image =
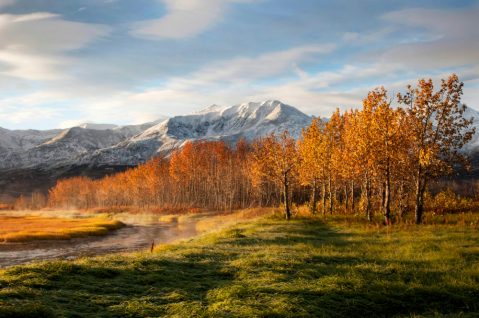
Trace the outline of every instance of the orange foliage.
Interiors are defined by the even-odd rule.
[[[223,210],[259,206],[277,205],[283,199],[286,218],[291,216],[290,204],[306,202],[303,190],[310,190],[310,209],[314,214],[320,201],[322,213],[337,211],[348,213],[363,212],[370,221],[375,211],[381,212],[387,225],[395,218],[401,219],[410,207],[415,206],[416,223],[420,223],[428,182],[453,171],[458,165],[468,163],[460,150],[472,138],[471,120],[463,117],[466,107],[460,104],[463,84],[452,74],[435,92],[432,81],[420,80],[415,90],[409,86],[406,95],[398,95],[398,103],[407,107],[391,107],[391,100],[383,86],[371,91],[363,101],[362,109],[341,113],[338,108],[327,122],[317,118],[303,132],[302,139],[297,143],[286,131],[279,136],[271,135],[253,142],[251,146],[242,140],[233,148],[220,141],[189,142],[173,152],[170,158],[157,158],[130,170],[98,180],[79,177],[59,181],[50,192],[49,205],[56,207],[94,208],[119,207],[203,208]]]
[[[223,142],[202,141],[193,143],[189,142],[180,149],[173,152],[170,158],[155,158],[132,169],[96,180],[84,177],[76,177],[58,181],[56,185],[49,191],[49,205],[58,208],[78,208],[82,209],[124,207],[158,207],[180,208],[195,207],[217,209],[229,209],[247,207],[252,203],[252,193],[246,165],[249,147],[244,141],[240,141],[235,149],[230,148]]]

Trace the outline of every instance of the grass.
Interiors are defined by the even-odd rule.
[[[437,225],[386,227],[372,226],[341,217],[328,220],[300,218],[288,222],[273,218],[263,218],[180,243],[160,246],[153,253],[122,254],[68,261],[52,261],[25,266],[13,267],[0,272],[0,317],[292,317],[430,317],[477,317],[479,312],[479,237],[477,225]]]
[[[121,222],[109,220],[104,218],[89,218],[75,219],[33,216],[6,216],[0,215],[0,242],[20,242],[40,240],[55,240],[68,239],[76,237],[107,234],[111,230],[119,228],[123,226]]]

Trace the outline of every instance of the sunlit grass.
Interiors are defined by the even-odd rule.
[[[205,233],[243,222],[262,216],[269,215],[271,214],[271,208],[251,208],[249,209],[237,210],[231,213],[219,214],[199,219],[195,224],[196,231],[199,233]]]
[[[470,317],[479,315],[479,230],[473,225],[406,225],[387,227],[366,224],[359,218],[334,217],[325,220],[302,218],[288,222],[278,218],[269,218],[243,223],[184,242],[160,246],[152,253],[146,252],[87,258],[74,261],[52,261],[31,265],[14,267],[0,272],[0,316],[39,317],[59,316],[116,317],[315,317],[398,317],[451,316]]]
[[[120,222],[99,217],[93,218],[89,218],[73,219],[35,216],[0,216],[0,242],[20,242],[38,240],[62,240],[77,237],[99,235],[103,235],[107,233],[111,230],[118,229],[124,225]]]

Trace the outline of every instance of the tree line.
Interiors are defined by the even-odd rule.
[[[304,129],[301,138],[297,141],[286,132],[278,136],[270,135],[249,143],[241,139],[234,147],[219,141],[188,142],[180,149],[175,150],[170,157],[159,157],[135,168],[97,180],[79,177],[59,181],[49,192],[48,202],[50,206],[86,208],[124,206],[200,207],[220,210],[283,204],[286,219],[291,218],[291,204],[307,201],[313,214],[340,211],[347,213],[363,213],[369,221],[375,212],[381,212],[386,224],[391,224],[393,217],[402,218],[409,211],[414,211],[415,223],[421,223],[424,210],[424,199],[429,183],[455,171],[460,167],[468,167],[468,160],[461,150],[476,132],[471,127],[473,119],[464,117],[466,106],[461,103],[463,84],[454,73],[435,88],[432,80],[420,80],[415,87],[407,86],[406,92],[396,95],[395,104],[385,88],[381,87],[370,91],[359,109],[341,112],[338,108],[328,120],[314,118],[310,126]]]

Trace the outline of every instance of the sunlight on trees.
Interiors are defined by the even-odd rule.
[[[241,139],[234,148],[220,141],[189,142],[166,158],[157,158],[130,170],[98,180],[80,177],[59,181],[49,194],[49,205],[53,207],[72,207],[83,208],[128,206],[197,207],[221,210],[259,206],[283,205],[286,219],[290,220],[292,203],[308,201],[312,215],[318,212],[318,202],[322,213],[363,213],[369,221],[375,212],[381,213],[385,224],[402,219],[408,210],[414,209],[416,223],[422,223],[425,196],[429,182],[451,173],[460,166],[468,167],[467,157],[460,150],[472,137],[475,131],[471,128],[472,120],[463,116],[466,108],[461,102],[463,84],[455,74],[442,81],[436,92],[432,80],[420,80],[415,88],[408,86],[405,94],[398,94],[399,107],[394,107],[386,89],[381,87],[369,92],[361,108],[341,113],[338,108],[327,122],[315,117],[310,126],[304,129],[301,140],[296,141],[286,131],[278,136],[273,134],[249,143]]]

